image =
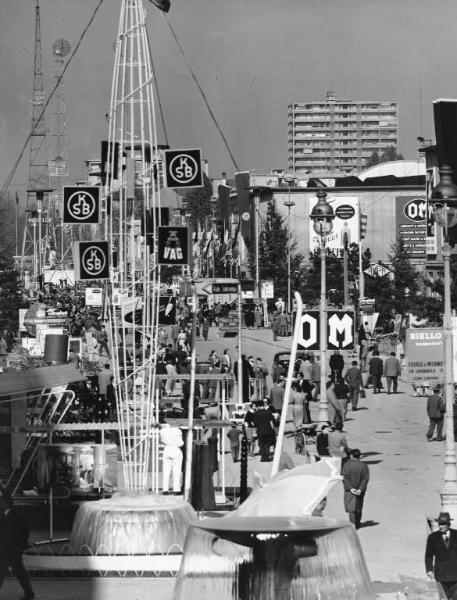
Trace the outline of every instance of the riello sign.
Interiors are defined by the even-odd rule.
[[[328,311],[327,316],[327,349],[332,350],[350,350],[354,349],[354,342],[355,322],[354,313],[350,311]],[[307,350],[318,350],[320,347],[320,315],[319,311],[307,311],[301,315],[302,330],[298,345]]]

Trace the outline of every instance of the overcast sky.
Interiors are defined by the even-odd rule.
[[[406,158],[417,159],[417,135],[433,139],[432,100],[442,97],[456,98],[457,3],[453,0],[335,0],[173,0],[168,17],[204,90],[241,170],[267,171],[273,167],[287,167],[287,103],[324,99],[327,90],[335,90],[337,97],[361,100],[395,101],[399,102],[400,150]],[[84,175],[84,159],[99,157],[101,140],[107,138],[107,124],[104,116],[108,110],[120,0],[105,0],[66,75],[65,88],[70,167],[74,180]],[[160,11],[144,0],[148,12],[147,21],[170,145],[177,148],[200,147],[209,162],[211,176],[217,178],[223,170],[233,174],[234,167],[172,37],[164,17]],[[0,0],[0,184],[4,183],[29,132],[33,68],[35,0]],[[74,47],[99,0],[40,0],[43,66],[48,91],[52,80],[52,43],[64,37]],[[28,155],[27,151],[10,188],[23,196],[27,185]]]

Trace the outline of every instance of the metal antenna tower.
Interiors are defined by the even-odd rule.
[[[155,118],[152,62],[148,44],[143,0],[122,0],[115,52],[109,119],[109,136],[104,169],[106,173],[105,198],[109,220],[105,220],[107,237],[117,258],[112,275],[112,295],[110,309],[111,346],[120,431],[120,441],[126,490],[144,490],[151,486],[153,491],[158,492],[158,438],[152,425],[158,418],[158,403],[155,399],[156,375],[152,359],[157,345],[160,275],[156,262],[157,252],[152,252],[148,244],[156,242],[156,216],[160,214],[159,174],[162,161],[158,149]],[[132,326],[134,338],[142,352],[134,352],[129,362],[127,356],[127,348],[132,338]],[[117,287],[125,292],[116,309],[112,304]],[[148,480],[148,471],[152,473],[152,487]],[[126,321],[129,312],[131,322]]]
[[[36,0],[35,14],[34,74],[32,100],[32,116],[29,161],[26,218],[22,249],[21,264],[21,271],[30,270],[34,280],[42,273],[43,259],[43,240],[46,236],[47,223],[43,219],[45,196],[49,191],[48,157],[47,138],[47,129],[43,111],[45,98],[43,80],[41,41],[40,10],[39,0]]]
[[[49,237],[47,241],[46,257],[51,268],[55,268],[58,258],[62,269],[64,269],[64,258],[70,248],[71,240],[71,226],[63,226],[62,219],[63,186],[68,182],[68,147],[66,117],[66,110],[62,75],[65,64],[65,58],[71,49],[68,41],[64,39],[58,39],[53,45],[52,49],[53,55],[53,75],[56,87],[53,96],[53,107],[50,131],[50,150],[49,173],[50,183],[53,190],[49,197],[48,207],[49,215]]]

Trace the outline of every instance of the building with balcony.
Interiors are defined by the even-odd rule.
[[[295,103],[288,105],[288,167],[290,172],[319,174],[329,172],[352,173],[363,169],[368,159],[375,151],[380,154],[388,147],[398,148],[398,103],[392,102],[341,100],[337,99],[333,91],[328,91],[326,100],[318,102]]]

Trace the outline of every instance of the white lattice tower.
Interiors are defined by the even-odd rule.
[[[111,344],[119,420],[121,425],[120,440],[126,489],[139,490],[148,488],[148,470],[152,472],[152,490],[158,492],[157,471],[158,455],[157,438],[153,424],[157,419],[158,407],[155,403],[155,373],[151,359],[157,340],[160,274],[155,261],[156,253],[150,253],[147,241],[155,243],[156,219],[149,216],[160,214],[160,186],[156,180],[160,169],[156,133],[152,66],[145,24],[146,15],[142,0],[122,0],[112,82],[105,192],[107,213],[106,232],[114,256],[111,281],[111,301],[109,307],[109,316],[112,335]],[[141,224],[153,222],[151,236],[144,235]],[[130,351],[132,338],[140,343],[134,352]],[[130,313],[135,316],[130,324],[123,318]],[[127,351],[131,356],[131,365],[125,366],[128,362]]]
[[[40,274],[42,269],[43,241],[47,234],[47,223],[43,217],[45,213],[46,195],[49,191],[47,128],[43,110],[45,99],[42,62],[40,9],[39,0],[36,0],[35,11],[34,64],[33,89],[31,103],[31,132],[29,150],[29,163],[26,220],[23,239],[21,257],[21,271],[30,270],[34,279]]]
[[[49,230],[46,252],[46,257],[53,267],[58,257],[63,270],[64,267],[64,258],[69,252],[71,241],[71,226],[62,224],[63,196],[63,186],[68,183],[68,145],[63,73],[65,65],[65,58],[71,49],[68,41],[64,39],[59,39],[52,45],[53,61],[53,67],[54,91],[52,99],[52,116],[50,124],[50,149],[49,172],[50,184],[53,191],[49,196],[48,205]]]

